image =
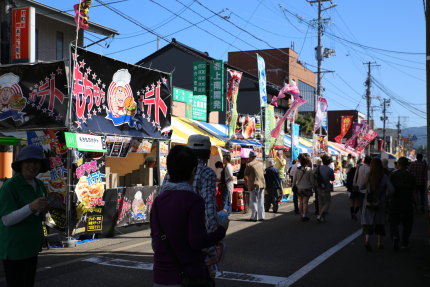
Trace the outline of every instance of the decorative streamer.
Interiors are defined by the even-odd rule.
[[[274,96],[272,99],[272,100],[271,104],[277,107],[278,105],[277,101],[280,99],[285,98],[286,95],[285,94],[287,93],[297,97],[300,93],[296,85],[290,84],[285,84],[283,88],[279,91],[278,96]]]
[[[228,70],[230,78],[228,82],[227,105],[227,123],[229,126],[229,136],[233,138],[235,134],[238,115],[237,110],[237,98],[239,90],[240,83],[242,75],[242,72],[237,71],[233,70]]]
[[[77,26],[83,29],[88,29],[89,27],[89,17],[88,12],[89,14],[89,9],[92,3],[92,0],[81,0],[79,4],[75,4],[74,6],[75,16],[75,22]]]
[[[278,138],[282,128],[284,122],[288,119],[292,119],[293,116],[296,110],[302,105],[308,101],[305,100],[297,97],[294,101],[289,109],[288,109],[283,118],[278,121],[276,125],[275,129],[273,129],[271,133],[271,137],[276,138]]]

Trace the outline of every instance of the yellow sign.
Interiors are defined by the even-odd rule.
[[[87,227],[87,232],[102,231],[103,216],[101,215],[95,215],[93,216],[88,216]]]

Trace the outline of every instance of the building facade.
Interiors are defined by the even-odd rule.
[[[255,75],[258,75],[258,71],[256,55],[257,53],[264,58],[266,67],[267,81],[268,81],[282,87],[286,83],[296,83],[300,91],[302,98],[306,99],[307,103],[303,105],[299,108],[299,112],[314,112],[315,106],[316,74],[309,70],[299,61],[297,52],[289,48],[283,48],[281,49],[274,49],[232,52],[228,52],[228,63],[233,66],[238,67],[243,70]]]

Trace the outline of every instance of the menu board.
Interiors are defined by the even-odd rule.
[[[105,189],[105,160],[104,156],[96,157],[101,153],[86,153],[78,152],[79,159],[78,159],[76,167],[74,180],[76,183],[75,192],[77,200],[76,205],[76,224],[72,234],[75,235],[86,233],[98,233],[102,231],[103,213],[103,207],[104,205],[103,196]]]
[[[152,141],[143,139],[145,140],[132,139],[131,144],[130,142],[130,147],[128,151],[130,153],[150,153],[152,149]]]
[[[165,141],[159,141],[159,164],[160,178],[160,182],[161,184],[164,180],[165,175],[166,177],[167,171],[167,156],[169,152],[169,142]]]
[[[231,145],[230,146],[230,150],[229,148],[231,159],[231,163],[233,170],[233,172],[237,172],[240,170],[241,162],[241,147],[242,146],[233,144]]]

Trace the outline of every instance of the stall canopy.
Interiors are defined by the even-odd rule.
[[[346,148],[343,144],[333,143],[335,142],[329,142],[329,146],[331,146],[336,149],[340,150],[343,155],[351,154],[356,157],[358,157],[359,153],[358,153],[354,150],[350,148]]]
[[[236,144],[244,146],[262,146],[262,144],[256,140],[248,139],[249,140],[243,139],[233,139],[229,140],[228,137],[228,126],[223,124],[215,124],[197,121],[193,119],[193,123],[194,123],[201,129],[211,134],[224,141],[228,141],[234,144]]]
[[[175,143],[186,144],[189,136],[195,134],[201,134],[209,137],[213,146],[225,147],[225,142],[212,135],[212,134],[201,129],[199,127],[196,123],[188,119],[179,117],[172,116],[171,118],[172,122],[173,132],[171,139],[171,141]]]
[[[307,146],[303,144],[303,142],[300,137],[299,141],[299,145],[300,153],[312,153],[312,148]],[[290,148],[291,148],[291,136],[289,135],[284,135],[284,145]]]

